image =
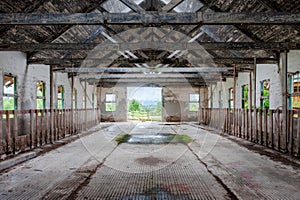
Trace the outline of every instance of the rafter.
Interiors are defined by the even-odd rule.
[[[203,48],[209,50],[230,50],[228,49],[237,50],[250,50],[248,49],[257,50],[295,50],[300,49],[300,43],[278,42],[265,42],[267,43],[259,42],[197,42],[198,46],[197,48],[195,44],[180,42],[176,43],[162,42],[151,42],[153,45],[153,49],[160,46],[170,46],[170,50],[189,50],[189,46],[192,49],[197,49]],[[8,44],[2,43],[0,46],[0,51],[42,51],[53,50],[58,51],[65,50],[70,51],[91,50],[102,45],[101,43],[42,43],[38,44],[32,43],[28,43]],[[109,50],[116,50],[119,48],[118,44],[105,44],[104,47]],[[137,43],[126,43],[128,46],[128,50],[132,47],[137,45]],[[149,42],[149,46],[147,48],[151,47]],[[145,44],[141,46],[146,46]]]
[[[210,24],[214,25],[221,24],[244,24],[242,23],[251,24],[264,25],[281,24],[285,25],[290,24],[300,24],[300,13],[216,13],[208,13],[204,12],[194,13],[172,13],[150,12],[146,12],[145,14],[133,13],[88,13],[56,14],[38,14],[16,13],[0,13],[0,25],[68,25],[66,24],[75,25],[84,25],[107,24],[138,24],[142,25],[153,24],[178,24],[189,25],[202,23],[203,24]]]
[[[115,63],[122,64],[140,64],[148,62],[146,59],[131,59],[133,58],[127,59],[128,58],[122,59],[124,58],[116,59],[112,59],[106,58],[108,59],[88,58],[67,58],[63,59],[57,58],[43,58],[39,59],[32,59],[28,61],[28,64],[44,64],[61,65],[65,66],[68,64],[79,64],[83,62],[84,60],[84,65],[91,66],[96,66],[100,64],[105,64],[105,63],[109,64],[113,62]],[[210,64],[208,63],[212,61],[211,60],[216,64],[254,64],[254,58],[224,58],[220,57],[218,58],[196,59],[189,59],[189,61],[196,61],[200,62],[201,61],[204,66]],[[278,62],[279,61],[273,58],[257,58],[257,63],[260,64],[277,64]],[[160,60],[157,60],[157,62],[170,63],[178,63],[180,62],[187,63],[189,62],[182,60],[184,59],[164,59]],[[199,65],[202,63],[198,63]]]
[[[197,68],[193,67],[189,68],[190,67],[172,68],[159,68],[155,69],[137,68],[123,68],[120,67],[116,68],[68,68],[62,71],[64,71],[68,73],[95,73],[93,74],[102,73],[149,73],[153,72],[158,73],[205,73],[218,72],[218,73],[222,72],[226,72],[230,70],[229,68],[219,68],[205,67]]]

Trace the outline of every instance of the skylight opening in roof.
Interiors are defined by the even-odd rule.
[[[167,4],[172,1],[170,0],[159,0],[165,4]]]
[[[106,10],[111,13],[127,13],[131,11],[132,10],[119,0],[108,0],[104,2],[101,6]],[[145,0],[134,0],[134,2],[138,5],[144,1]]]
[[[174,11],[179,12],[195,12],[201,8],[202,6],[203,8],[203,4],[202,4],[197,0],[186,0],[184,1],[176,7],[175,6]]]

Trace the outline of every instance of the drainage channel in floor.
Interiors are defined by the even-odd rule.
[[[165,133],[162,133],[158,134],[127,134],[121,135],[116,138],[116,141],[119,143],[140,144],[158,144],[177,143],[188,143],[192,141],[193,141],[193,139],[186,135],[175,134]]]

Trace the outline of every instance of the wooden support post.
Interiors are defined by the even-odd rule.
[[[245,130],[244,139],[248,140],[249,138],[249,109],[247,109],[244,111],[244,115],[245,119],[244,117],[245,121]]]
[[[285,51],[281,54],[283,55],[282,58],[282,117],[283,121],[282,126],[282,133],[281,137],[282,141],[282,147],[283,151],[287,151],[287,143],[288,133],[287,112],[288,108],[287,99],[288,90],[287,81],[287,55],[288,51]]]
[[[234,81],[233,92],[234,90],[233,95],[233,132],[235,137],[236,135],[236,65],[234,65]]]
[[[269,110],[269,132],[271,140],[271,146],[273,150],[274,148],[274,133],[273,129],[274,131],[273,122],[273,110]]]
[[[263,121],[263,117],[262,116],[263,112],[261,108],[259,111],[259,140],[261,141],[259,141],[262,146],[263,144],[263,129],[262,131],[263,127],[263,123],[262,125]]]
[[[57,119],[57,109],[54,109],[52,110],[53,114],[53,141],[56,141],[58,138],[57,130],[58,126]]]
[[[75,83],[74,80],[74,76],[71,76],[71,97],[72,95],[71,99],[72,97],[71,104],[71,116],[70,120],[71,118],[70,124],[71,134],[75,133],[74,132],[74,105],[75,107],[74,102],[74,98],[73,100],[74,96],[74,87]]]
[[[39,131],[38,124],[39,124],[38,121],[38,110],[35,110],[35,135],[34,146],[37,147],[38,145],[39,136],[38,129]]]
[[[281,138],[280,123],[280,110],[277,110],[277,114],[276,112],[277,116],[276,127],[277,141],[277,146],[279,152],[281,149],[281,140],[280,142]]]
[[[85,100],[84,104],[85,102],[84,106],[85,114],[85,120],[84,118],[85,123],[84,128],[86,131],[87,127],[87,81],[85,78],[84,86],[84,90]]]
[[[298,113],[297,127],[297,142],[298,149],[297,153],[299,157],[300,155],[300,111],[298,111],[297,115]]]
[[[258,127],[257,121],[257,117],[256,100],[256,89],[257,91],[256,84],[257,68],[256,58],[254,58],[253,73],[253,87],[254,91],[253,95],[254,105],[254,125],[253,134],[252,136],[256,135],[255,136],[254,142],[255,140],[255,143],[258,139],[257,132],[257,125]]]
[[[40,114],[40,133],[39,142],[41,147],[43,144],[44,134],[44,130],[43,125],[44,127],[43,122],[44,124],[43,119],[43,110],[39,110]]]
[[[50,76],[49,74],[50,80],[50,123],[49,121],[50,126],[49,137],[50,143],[53,143],[54,139],[53,122],[54,124],[53,115],[53,95],[54,97],[53,92],[54,85],[53,78],[53,67],[54,66],[50,65]]]
[[[7,109],[5,112],[6,118],[6,134],[7,148],[6,147],[7,151],[8,152],[9,152],[11,147],[11,137],[10,122],[10,113]]]
[[[248,133],[247,140],[253,141],[252,140],[253,131],[252,118],[252,113],[253,105],[256,105],[253,102],[253,89],[252,85],[253,81],[252,78],[252,74],[253,73],[249,72],[249,91],[250,93],[249,98],[250,102],[249,107],[249,113],[247,113],[249,121],[249,125],[247,130],[250,135],[250,137]]]
[[[268,134],[268,110],[266,109],[264,109],[264,121],[263,119],[264,123],[264,131],[263,129],[264,135],[264,143],[267,148],[268,146],[268,139],[269,141]]]
[[[34,141],[34,137],[33,139],[34,135],[34,115],[33,110],[29,110],[30,116],[30,149],[33,148]]]
[[[66,109],[63,109],[63,114],[62,112],[63,120],[63,137],[66,137],[67,131],[67,120]]]
[[[288,111],[289,125],[289,131],[290,135],[289,140],[289,149],[288,147],[291,156],[292,155],[294,154],[294,121],[293,123],[294,110],[290,110]]]
[[[17,110],[13,110],[13,114],[14,118],[13,119],[14,121],[13,126],[14,124],[13,131],[13,154],[15,154],[17,149],[17,145],[18,131],[18,112]]]
[[[48,111],[46,108],[44,111],[45,120],[46,122],[45,127],[46,125],[45,132],[45,143],[47,144],[49,141],[49,122]]]
[[[0,154],[1,156],[4,152],[4,148],[5,149],[3,145],[4,144],[3,139],[3,132],[2,129],[3,131],[2,126],[3,120],[2,122],[3,118],[2,120],[3,112],[4,111],[0,111]]]

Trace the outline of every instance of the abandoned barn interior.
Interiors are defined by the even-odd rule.
[[[295,0],[83,0],[64,1],[52,0],[25,0],[21,1],[1,0],[0,5],[0,96],[0,195],[0,199],[300,199],[300,4]]]

